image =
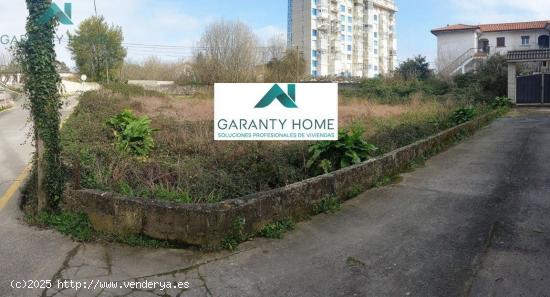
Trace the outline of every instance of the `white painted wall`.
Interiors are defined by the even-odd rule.
[[[521,50],[538,49],[538,38],[542,35],[549,35],[549,31],[545,30],[506,31],[496,32],[489,32],[485,33],[473,30],[467,31],[441,32],[437,34],[438,46],[437,68],[440,70],[444,68],[470,49],[479,47],[478,40],[485,39],[489,40],[490,54],[492,55],[498,53],[504,55],[509,51],[516,50]],[[497,38],[505,37],[505,47],[497,47]],[[522,36],[530,36],[530,41],[529,45],[522,45]]]
[[[75,94],[89,91],[93,91],[101,89],[101,87],[98,83],[88,82],[82,82],[80,83],[66,80],[62,80],[62,82],[61,93],[65,95],[71,95]]]
[[[438,43],[438,49],[437,68],[440,70],[444,68],[469,50],[473,48],[477,48],[478,44],[477,38],[477,34],[474,29],[467,31],[445,32],[438,33],[437,37]]]
[[[544,35],[548,35],[548,31],[544,30],[530,30],[528,31],[513,31],[481,33],[480,39],[488,39],[491,50],[491,54],[499,53],[501,54],[505,54],[509,51],[516,50],[521,50],[538,49],[538,40],[539,36]],[[497,47],[497,37],[504,37],[506,46],[504,47]],[[522,45],[522,36],[530,36],[530,45]]]

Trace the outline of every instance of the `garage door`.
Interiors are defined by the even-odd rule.
[[[517,77],[517,104],[531,104],[542,103],[542,78],[543,78],[541,74],[534,75],[522,76]]]

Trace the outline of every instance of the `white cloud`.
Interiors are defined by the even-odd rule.
[[[169,45],[178,46],[178,48],[141,47],[128,45],[128,58],[134,61],[140,61],[154,54],[163,60],[175,60],[179,58],[189,58],[192,54],[192,46],[196,45],[205,27],[210,23],[221,18],[211,16],[201,17],[193,15],[193,12],[183,9],[181,4],[177,4],[173,1],[143,0],[96,0],[98,14],[105,16],[107,22],[121,26],[124,33],[125,43],[156,45]],[[57,35],[65,40],[56,46],[58,59],[65,62],[70,66],[74,66],[70,53],[66,48],[67,40],[67,31],[74,31],[80,22],[94,14],[94,6],[92,0],[54,0],[61,8],[65,2],[72,2],[72,19],[75,26],[59,25]],[[0,9],[3,13],[0,23],[0,35],[19,36],[25,33],[25,25],[27,14],[25,1],[0,1]],[[267,26],[253,29],[262,43],[266,43],[274,35],[281,35],[286,36],[286,29],[275,26]],[[0,52],[7,47],[0,44]]]
[[[171,45],[189,47],[193,46],[205,27],[212,19],[211,17],[200,18],[192,16],[177,5],[170,1],[165,2],[152,0],[96,0],[98,13],[105,16],[108,22],[122,27],[126,43]],[[27,14],[26,6],[24,1],[0,1],[0,9],[3,13],[0,23],[0,35],[19,36],[25,33],[25,25]],[[62,36],[65,41],[56,45],[58,59],[74,66],[70,53],[66,48],[67,31],[74,31],[79,23],[88,17],[94,15],[94,9],[93,2],[89,0],[66,0],[72,3],[72,20],[76,24],[72,26],[60,25],[57,31],[58,36]],[[179,57],[186,58],[191,54],[191,50],[186,48],[168,49],[130,47],[128,51],[128,58],[138,61],[152,55],[157,55],[164,59],[174,60]],[[0,52],[7,50],[8,45],[0,44]],[[54,0],[59,5],[63,5],[64,0]]]
[[[529,21],[538,20],[546,20],[550,19],[549,10],[550,12],[550,1],[546,0],[525,0],[521,1],[513,0],[452,0],[453,9],[451,13],[458,22],[464,22],[474,24],[486,23],[503,22]]]

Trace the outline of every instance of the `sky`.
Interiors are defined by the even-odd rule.
[[[136,44],[180,46],[176,49],[165,49],[130,46],[128,50],[128,59],[139,62],[152,55],[158,56],[163,60],[173,60],[178,57],[187,58],[192,54],[188,48],[196,45],[205,27],[210,23],[217,20],[239,20],[249,25],[259,37],[262,42],[266,42],[272,36],[278,34],[286,34],[287,18],[287,0],[202,0],[96,0],[98,14],[104,15],[108,22],[122,27],[126,43]],[[436,38],[430,33],[431,29],[457,23],[473,24],[538,20],[550,20],[550,0],[395,0],[399,10],[397,17],[398,60],[402,61],[416,55],[427,56],[429,61],[435,61],[436,45]],[[0,19],[0,53],[7,48],[6,40],[24,34],[25,19],[27,15],[25,1],[0,0],[0,9],[3,13]],[[75,25],[60,25],[57,35],[62,41],[57,44],[58,59],[72,66],[74,64],[66,47],[67,31],[74,31],[79,22],[94,14],[94,0],[54,0],[61,8],[65,2],[71,2],[73,7],[72,18]]]

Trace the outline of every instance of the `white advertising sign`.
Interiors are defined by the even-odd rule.
[[[301,141],[338,140],[338,85],[331,83],[282,84],[252,84],[215,84],[215,140],[228,141],[242,140],[255,141]]]

